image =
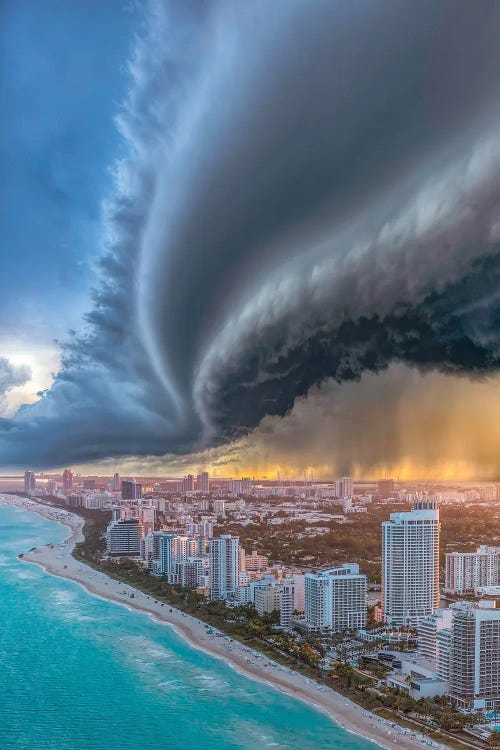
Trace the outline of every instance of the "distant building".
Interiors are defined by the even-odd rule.
[[[142,485],[134,480],[122,480],[121,485],[121,494],[123,500],[137,500],[142,498]]]
[[[70,493],[68,497],[68,502],[70,506],[75,507],[81,507],[83,503],[82,502],[82,497],[80,494],[74,493]]]
[[[367,579],[365,575],[359,573],[359,566],[354,563],[343,564],[343,566],[305,575],[305,619],[307,627],[311,630],[317,632],[325,631],[338,632],[363,629],[366,625],[367,609]]]
[[[493,485],[487,485],[479,488],[479,498],[481,501],[490,502],[496,500],[497,494],[497,488]]]
[[[185,476],[183,480],[182,487],[182,491],[185,492],[190,492],[194,491],[194,475],[188,474],[190,475]]]
[[[382,583],[384,619],[388,624],[402,626],[415,626],[425,617],[432,614],[439,605],[439,538],[440,532],[439,513],[436,500],[428,499],[417,503],[413,511],[390,514],[390,520],[382,523]]]
[[[341,498],[353,498],[353,479],[350,477],[343,477],[340,479],[335,481],[335,496]]]
[[[241,490],[242,494],[250,494],[251,492],[252,484],[251,479],[247,477],[243,477],[241,480]]]
[[[474,552],[454,552],[446,553],[445,560],[445,591],[454,594],[460,594],[474,592],[483,587],[496,586],[500,583],[500,547],[490,547],[482,545]]]
[[[144,535],[143,526],[140,519],[136,518],[132,519],[111,522],[108,526],[107,531],[107,541],[106,550],[109,555],[118,556],[122,556],[139,557],[141,552],[141,540]]]
[[[88,478],[83,480],[83,488],[87,490],[95,490],[96,488],[96,480],[94,479]]]
[[[210,562],[209,573],[210,598],[213,600],[222,599],[226,599],[234,594],[238,585],[239,569],[239,538],[228,535],[222,535],[221,537],[210,540],[209,549]]]
[[[197,476],[196,485],[197,490],[205,493],[209,493],[209,487],[210,485],[209,480],[209,476],[208,472],[203,472]]]
[[[394,490],[395,488],[393,479],[380,479],[377,483],[377,494],[379,498],[383,499],[391,497],[394,495]]]
[[[24,490],[28,493],[36,488],[36,480],[35,473],[30,470],[26,470],[24,476]]]
[[[117,493],[120,489],[120,477],[118,473],[115,473],[112,480],[111,485],[111,489]]]
[[[63,491],[67,492],[71,490],[73,486],[73,474],[71,470],[69,469],[65,469],[63,473]]]
[[[217,515],[224,515],[225,513],[225,501],[221,499],[214,499],[213,502],[213,512]]]

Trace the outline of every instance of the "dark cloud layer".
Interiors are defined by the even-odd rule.
[[[108,202],[100,282],[84,329],[67,343],[61,372],[41,401],[0,424],[0,460],[3,465],[56,465],[131,454],[183,453],[239,438],[268,415],[284,415],[313,386],[330,377],[342,383],[387,368],[393,361],[454,374],[490,373],[498,369],[500,357],[500,135],[497,129],[500,9],[497,2],[421,2],[417,4],[280,0],[274,3],[152,3],[131,63],[132,87],[117,122],[131,153],[115,167],[115,193]]]

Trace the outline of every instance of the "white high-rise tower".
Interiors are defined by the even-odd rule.
[[[390,514],[390,520],[382,523],[382,584],[384,611],[384,618],[387,623],[400,626],[417,625],[422,618],[432,614],[439,605],[439,537],[440,531],[439,512],[436,499],[428,498],[416,502],[413,511]]]
[[[239,569],[239,538],[228,535],[222,535],[218,538],[211,539],[209,544],[210,564],[209,574],[210,586],[210,597],[212,600],[225,599],[230,595],[234,594],[238,585]]]

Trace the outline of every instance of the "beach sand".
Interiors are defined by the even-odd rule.
[[[199,620],[168,605],[157,602],[151,597],[88,566],[75,559],[72,554],[75,543],[82,540],[83,519],[71,512],[24,498],[5,494],[0,496],[0,503],[13,505],[19,508],[37,513],[45,518],[64,524],[70,529],[70,536],[61,544],[49,544],[29,552],[20,550],[23,560],[41,565],[47,573],[75,581],[91,594],[119,603],[133,609],[147,613],[159,621],[173,626],[191,645],[225,661],[246,676],[263,682],[325,712],[345,729],[360,735],[390,750],[398,748],[446,747],[417,732],[400,727],[368,711],[328,687],[319,685],[307,677],[274,662],[264,655],[247,647],[228,636],[220,637],[208,634],[205,624]]]

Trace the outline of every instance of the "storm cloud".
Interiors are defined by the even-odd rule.
[[[500,7],[497,2],[352,2],[258,1],[250,3],[151,3],[130,63],[131,89],[116,121],[129,153],[115,165],[115,191],[106,202],[100,277],[84,326],[64,344],[63,365],[50,390],[34,405],[23,407],[13,419],[0,422],[0,460],[3,465],[57,466],[126,455],[184,454],[243,438],[266,417],[287,415],[298,399],[326,380],[355,381],[399,363],[421,370],[472,377],[497,373],[500,363],[500,130],[498,124],[500,64]]]

